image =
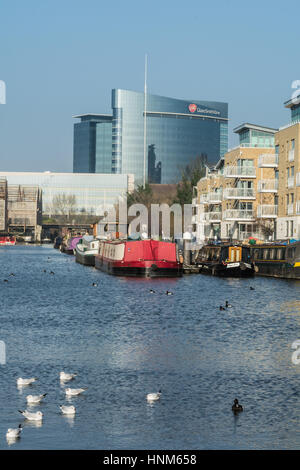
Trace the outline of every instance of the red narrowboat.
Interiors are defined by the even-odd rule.
[[[1,236],[0,239],[0,246],[12,246],[16,244],[16,240],[15,237],[11,236],[13,237],[5,236]]]
[[[99,246],[99,251],[95,258],[95,267],[110,274],[124,276],[161,277],[177,277],[182,275],[182,263],[178,260],[176,247],[175,243],[152,240],[126,241],[128,240],[100,241]]]

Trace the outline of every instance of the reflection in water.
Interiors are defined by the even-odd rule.
[[[25,419],[22,425],[23,427],[36,428],[41,428],[43,424],[43,420],[35,420],[37,421]]]
[[[20,436],[16,437],[6,437],[7,443],[10,446],[16,443],[20,438]]]
[[[62,414],[63,419],[68,423],[70,427],[73,427],[75,422],[75,414],[73,415]]]

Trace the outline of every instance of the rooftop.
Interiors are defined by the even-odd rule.
[[[300,102],[300,94],[296,96],[289,100],[285,102],[284,101],[284,106],[287,108],[292,108],[294,106],[298,105]]]
[[[263,132],[268,132],[266,133],[274,134],[279,131],[277,130],[279,129],[267,127],[249,123],[244,123],[240,125],[233,129],[234,132],[239,134],[240,133],[245,130],[252,129],[250,130],[255,130]]]

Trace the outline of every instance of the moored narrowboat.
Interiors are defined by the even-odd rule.
[[[1,236],[0,239],[0,246],[14,246],[16,243],[16,238],[13,236]]]
[[[71,255],[72,255],[75,253],[75,249],[77,244],[82,237],[83,236],[76,236],[68,238],[61,243],[60,248],[59,248],[61,252]]]
[[[95,266],[95,256],[98,252],[99,248],[99,240],[94,239],[94,236],[84,235],[79,241],[76,246],[75,250],[76,262],[80,263],[84,265]]]
[[[182,263],[178,260],[176,244],[175,243],[152,240],[143,240],[131,241],[127,240],[99,241],[99,252],[95,257],[95,267],[110,274],[124,276],[161,277],[177,277],[182,275]]]
[[[254,274],[255,268],[251,258],[250,248],[245,246],[231,245],[205,245],[200,249],[195,261],[196,266],[200,268],[200,272],[218,276],[241,277],[250,276]]]
[[[256,245],[251,248],[251,257],[256,267],[257,275],[291,279],[300,279],[300,241],[288,244],[276,244]]]

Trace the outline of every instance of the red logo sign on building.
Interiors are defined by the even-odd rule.
[[[197,110],[197,105],[195,104],[190,104],[189,107],[188,106],[190,112],[193,113]]]

